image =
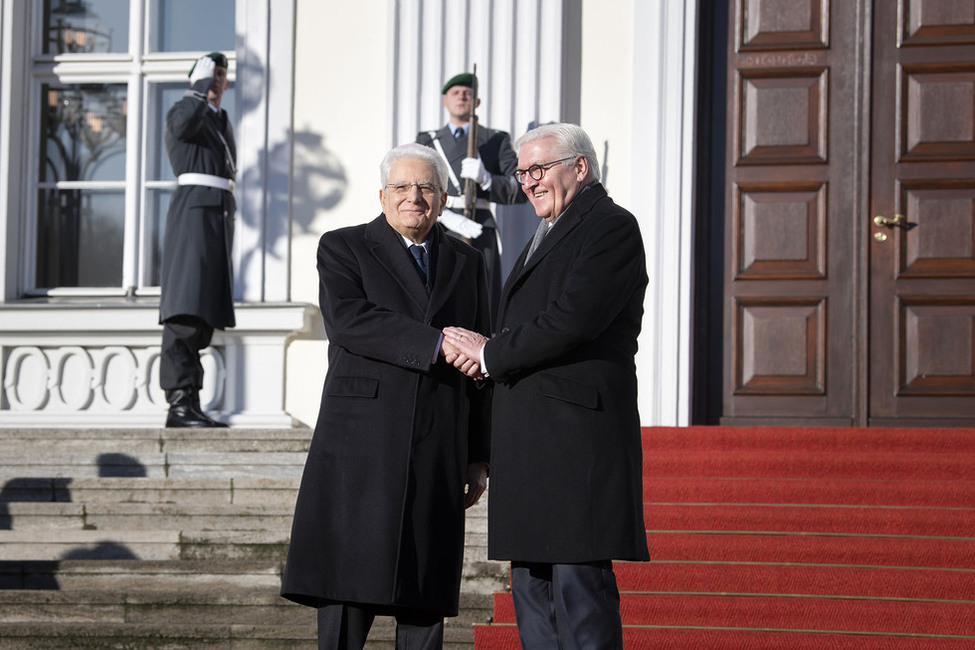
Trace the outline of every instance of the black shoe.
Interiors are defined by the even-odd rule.
[[[230,426],[211,418],[204,413],[199,406],[199,399],[197,391],[188,389],[178,389],[165,393],[170,406],[165,426],[169,428],[191,427],[196,428],[225,428]]]

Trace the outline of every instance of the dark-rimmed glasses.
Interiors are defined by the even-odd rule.
[[[569,160],[576,158],[574,155],[557,160],[541,164],[531,165],[527,170],[517,169],[513,172],[516,180],[520,184],[524,182],[526,175],[532,179],[537,181],[542,179],[548,169],[557,164]]]

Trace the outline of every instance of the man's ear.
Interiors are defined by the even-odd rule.
[[[589,175],[588,159],[584,156],[579,155],[574,164],[577,175],[577,180],[580,182],[584,181]]]

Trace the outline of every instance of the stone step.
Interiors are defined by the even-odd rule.
[[[108,450],[116,454],[140,454],[205,451],[211,453],[246,452],[276,453],[281,452],[307,452],[312,436],[312,430],[308,428],[276,429],[102,429],[60,429],[0,428],[0,452],[35,452],[46,453],[54,449],[61,452],[84,452],[94,450],[97,454]]]
[[[140,477],[163,478],[224,477],[229,478],[241,476],[283,478],[301,476],[306,456],[306,452],[281,452],[269,453],[247,452],[174,452],[127,454],[100,454],[81,452],[50,451],[42,454],[34,451],[1,451],[0,456],[0,482],[5,484],[8,480],[29,477],[60,478],[91,477]]]
[[[0,529],[13,530],[81,529],[86,530],[181,530],[186,531],[229,530],[290,530],[293,513],[291,504],[224,505],[117,503],[96,502],[88,503],[15,503],[7,503],[0,511]]]
[[[291,531],[205,531],[125,530],[109,531],[52,529],[39,536],[38,531],[0,530],[0,560],[111,559],[168,560],[248,559],[284,561]]]
[[[104,650],[108,648],[122,648],[129,650],[313,650],[317,648],[317,625],[230,625],[218,624],[203,626],[168,625],[162,626],[127,624],[76,624],[58,625],[25,623],[0,625],[0,650]],[[395,634],[392,621],[378,616],[365,646],[365,650],[395,650]],[[445,627],[443,650],[471,650],[473,646],[473,629],[453,627],[448,623]]]
[[[231,589],[219,585],[171,590],[133,590],[119,591],[98,589],[88,590],[0,590],[0,623],[90,622],[154,624],[178,621],[180,625],[235,624],[264,625],[300,625],[314,622],[314,611],[280,597],[277,588],[247,588]]]
[[[0,561],[0,589],[35,589],[84,590],[101,589],[117,592],[125,590],[170,590],[217,586],[234,589],[253,588],[278,589],[280,585],[281,563],[272,561],[226,561],[209,559],[196,561],[176,560],[151,561],[139,560],[75,560],[53,561]]]
[[[302,624],[315,622],[315,610],[285,599],[279,595],[280,585],[280,579],[275,585],[229,588],[226,584],[215,582],[186,583],[174,589],[160,582],[144,587],[108,589],[36,589],[0,590],[0,624],[19,623],[35,623],[69,620],[77,622],[156,623],[166,620],[177,620],[189,626],[214,622],[225,624]],[[492,610],[493,596],[488,594],[465,594],[460,597],[459,616],[446,619],[452,628],[486,622]]]
[[[73,478],[27,477],[6,480],[0,492],[0,509],[13,502],[83,502],[220,504],[253,504],[294,503],[300,482],[300,477],[268,478],[236,477],[232,478],[157,478],[89,477]]]
[[[140,590],[106,592],[102,590],[38,590],[0,591],[0,648],[119,647],[131,648],[210,647],[211,642],[232,642],[232,648],[303,647],[279,644],[287,642],[314,642],[316,635],[314,610],[290,602],[277,595],[277,589],[257,588],[228,590],[224,587],[191,586],[177,591]],[[472,648],[474,625],[487,622],[491,614],[492,596],[462,594],[459,615],[445,620],[445,648]],[[378,617],[370,634],[369,648],[394,647],[394,621],[388,617]],[[241,641],[264,641],[264,645],[239,645]],[[28,645],[39,640],[48,641],[49,645]]]

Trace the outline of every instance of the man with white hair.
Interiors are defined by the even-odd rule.
[[[489,332],[489,312],[481,253],[447,234],[437,222],[446,201],[446,165],[433,150],[412,142],[389,151],[381,165],[380,215],[369,223],[325,232],[319,244],[320,305],[328,340],[328,366],[319,415],[299,491],[281,594],[288,599],[318,608],[319,649],[361,649],[376,614],[397,617],[397,648],[434,649],[442,647],[444,616],[457,616],[464,545],[464,510],[476,502],[486,487],[488,452],[486,391],[443,359],[453,348],[443,340],[441,328],[457,321],[476,331]],[[476,376],[476,363],[461,368]]]
[[[643,513],[641,428],[637,405],[636,353],[647,283],[644,249],[635,216],[614,203],[600,183],[596,153],[587,134],[575,124],[551,124],[533,129],[517,140],[518,168],[514,174],[540,219],[534,238],[526,246],[503,288],[496,332],[492,339],[460,327],[445,328],[445,336],[461,353],[447,359],[489,377],[493,384],[491,468],[488,557],[511,562],[511,585],[519,634],[523,649],[622,649],[621,602],[611,560],[649,560]]]

